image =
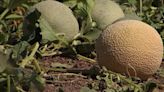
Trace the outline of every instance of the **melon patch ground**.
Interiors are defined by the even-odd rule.
[[[160,36],[164,43],[164,16],[163,18],[164,10],[164,0],[113,0],[112,3],[108,0],[109,2],[107,6],[114,3],[113,9],[105,7],[109,12],[107,13],[106,10],[102,10],[103,8],[99,10],[100,14],[95,17],[99,20],[93,19],[93,12],[96,0],[25,0],[0,0],[0,92],[164,92],[164,59],[160,66],[154,74],[145,80],[140,79],[139,77],[126,75],[117,73],[102,66],[97,62],[98,55],[95,49],[95,43],[100,36],[102,32],[106,27],[102,28],[98,26],[104,23],[109,23],[108,27],[109,26],[120,21],[129,20],[138,20],[144,22],[153,27]],[[56,2],[61,5],[58,6],[61,10],[51,8],[52,3],[46,4],[50,11],[42,11],[47,13],[43,13],[36,9],[30,11],[31,7],[38,4],[42,2]],[[118,19],[112,20],[111,14],[108,19],[103,20],[106,22],[100,21],[102,17],[100,12],[106,12],[102,14],[110,14],[113,13],[116,18],[118,13]],[[154,48],[152,49],[158,49],[158,46],[151,44]],[[142,34],[149,34],[149,33],[141,31]],[[107,50],[104,48],[100,48],[100,50]],[[106,3],[103,2],[107,0],[100,0],[105,4]],[[149,40],[146,36],[144,40]],[[110,23],[105,20],[111,20]],[[68,10],[63,9],[65,6]],[[112,40],[108,40],[105,42],[109,42]],[[118,37],[117,40],[122,39]],[[130,34],[125,37],[127,37],[132,34]],[[151,39],[150,42],[154,42]],[[114,37],[117,38],[116,34]],[[50,20],[46,19],[48,17]],[[46,18],[43,18],[44,15]],[[111,10],[115,10],[114,12]],[[71,40],[67,39],[70,38]]]

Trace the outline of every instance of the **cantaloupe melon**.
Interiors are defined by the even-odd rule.
[[[158,68],[159,68],[162,61],[163,51],[163,44],[160,36],[156,30],[154,28],[147,24],[143,22],[136,20],[124,20],[115,23],[107,27],[103,32],[96,42],[96,50],[98,63],[102,66],[105,66],[106,68],[119,73],[131,75],[129,76],[135,76],[139,77],[144,80],[156,72]]]
[[[95,4],[92,11],[91,15],[93,19],[97,24],[100,29],[104,29],[106,26],[111,24],[115,21],[120,18],[123,18],[124,16],[124,14],[122,10],[118,4],[113,1],[109,0],[95,0]]]
[[[53,29],[55,33],[60,33],[65,34],[65,36],[68,40],[72,40],[74,36],[78,33],[79,29],[79,27],[78,23],[71,10],[70,8],[65,5],[57,1],[51,0],[45,0],[47,1],[43,1],[34,5],[31,9],[32,11],[35,7],[41,14],[41,18],[42,17],[47,21],[48,21],[49,24]]]

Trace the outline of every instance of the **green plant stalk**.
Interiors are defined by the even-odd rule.
[[[10,9],[8,8],[6,8],[0,16],[0,22],[4,17],[7,13],[8,13]]]
[[[85,78],[87,77],[79,74],[71,73],[63,73],[65,74],[61,74],[62,77],[62,75],[71,76],[76,76],[84,78]],[[46,82],[54,83],[57,82],[62,82],[57,80],[53,77],[52,78],[54,79],[52,80],[46,80]],[[49,78],[50,76],[55,76],[59,74],[51,74],[53,75],[48,75],[47,77],[47,75],[43,77],[45,78]]]
[[[42,57],[46,56],[50,56],[61,55],[63,53],[61,52],[54,52],[56,51],[50,53],[46,52],[42,54],[41,52],[41,56],[44,56]]]
[[[110,79],[111,83],[113,83],[113,79],[112,81],[113,78],[113,75],[111,73],[110,75]]]
[[[43,50],[42,48],[40,52],[43,53],[45,52],[48,46],[47,47],[47,43],[43,48]]]
[[[129,84],[140,90],[142,92],[142,89],[137,85],[133,83],[131,83],[133,82],[125,78],[124,77],[124,76],[120,74],[107,70],[108,73],[113,74],[120,77],[120,79],[124,80],[125,81]]]
[[[37,42],[34,47],[30,55],[28,56],[24,59],[22,61],[20,65],[20,66],[24,68],[27,63],[31,60],[32,60],[39,47],[39,43]]]
[[[50,56],[59,55],[63,53],[59,51],[56,51],[57,49],[55,45],[53,43],[52,47],[51,44],[50,47],[46,44],[47,45],[43,46],[43,48],[39,51],[41,52],[37,52],[42,56]],[[53,49],[51,49],[51,50],[49,48],[53,47]],[[48,50],[49,50],[51,51],[46,51],[47,49]]]
[[[40,73],[42,72],[40,67],[37,61],[34,57],[34,56],[37,51],[39,47],[39,43],[37,42],[34,47],[30,55],[24,59],[20,65],[21,67],[25,67],[28,62],[31,61],[33,62],[36,68],[36,72],[37,70],[39,74]]]
[[[88,12],[87,14],[87,20],[85,24],[85,21],[82,25],[81,31],[80,32],[80,36],[90,31],[90,29],[92,26],[92,18],[90,14]]]
[[[17,91],[20,92],[27,92],[22,89],[18,87],[16,87]]]
[[[92,18],[90,13],[88,11],[87,16],[88,14],[87,24],[85,28],[86,31],[83,33],[85,33],[89,31],[92,25]]]
[[[85,29],[86,30],[85,33],[89,32],[91,27],[92,27],[92,18],[90,14],[88,14],[88,21],[87,25]]]
[[[37,41],[30,55],[28,56],[30,57],[34,57],[34,56],[37,51],[39,47],[39,43]]]
[[[142,15],[142,9],[143,5],[142,0],[140,0],[140,15]]]
[[[113,80],[111,79],[113,79],[111,75],[113,74],[106,73],[105,75],[107,76],[104,78],[103,78],[106,82],[108,88],[111,88],[111,86],[113,82]],[[109,77],[110,77],[110,78],[109,79]]]
[[[33,57],[33,62],[36,68],[36,71],[38,71],[38,73],[42,73],[42,72],[37,60],[34,58]]]
[[[22,60],[21,64],[20,62],[20,67],[24,68],[30,60],[32,60],[32,58],[30,58],[29,56]]]
[[[86,57],[79,54],[77,54],[77,58],[80,60],[85,60],[89,62],[90,63],[95,63],[96,61],[92,59]]]
[[[11,84],[10,76],[9,74],[7,77],[7,92],[10,92],[11,85],[10,82]]]
[[[140,90],[135,88],[134,91],[135,92],[142,92]]]

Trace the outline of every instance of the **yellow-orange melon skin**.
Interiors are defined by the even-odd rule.
[[[144,80],[146,79],[156,72],[160,66],[161,62],[162,62],[163,50],[163,44],[160,36],[156,30],[154,28],[147,24],[143,22],[135,20],[124,20],[115,23],[107,27],[103,32],[96,42],[96,48],[97,58],[99,65],[104,66],[108,69],[123,74],[127,74],[131,76],[134,76],[139,77]]]

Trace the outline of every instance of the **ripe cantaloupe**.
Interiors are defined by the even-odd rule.
[[[74,36],[78,33],[79,29],[79,27],[78,23],[71,10],[70,8],[65,5],[57,1],[51,0],[45,0],[47,1],[43,1],[34,5],[31,9],[32,11],[35,7],[41,14],[41,18],[42,17],[46,20],[47,20],[50,26],[51,26],[55,33],[62,33],[62,34],[64,33],[66,38],[69,40],[72,40]]]
[[[104,29],[106,26],[111,24],[118,19],[123,18],[124,16],[124,14],[122,10],[119,5],[114,2],[115,1],[107,0],[95,0],[95,6],[93,8],[91,15],[93,19],[97,24],[100,29]]]
[[[139,77],[144,80],[156,72],[158,68],[159,68],[162,61],[163,51],[163,44],[160,36],[156,30],[154,28],[147,24],[137,20],[124,20],[115,23],[107,27],[103,32],[96,42],[96,48],[97,58],[99,65],[104,66],[108,69],[123,74],[127,74],[131,76],[135,76]]]

